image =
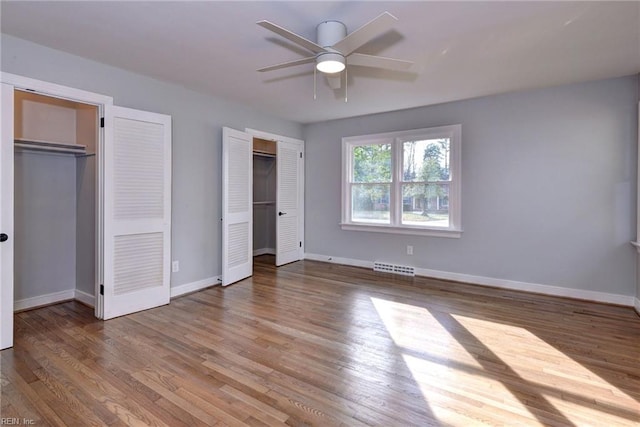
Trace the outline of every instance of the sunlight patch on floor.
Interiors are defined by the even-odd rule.
[[[371,300],[387,331],[393,340],[396,346],[413,353],[436,354],[441,357],[446,356],[450,360],[480,368],[482,367],[471,354],[456,340],[449,333],[427,310],[421,307],[371,297]]]
[[[531,415],[528,410],[500,381],[488,378],[478,369],[466,370],[404,354],[403,358],[414,379],[419,386],[425,399],[429,402],[432,411],[439,420],[448,422],[452,412],[457,415],[463,414],[474,422],[483,422],[482,414],[487,411],[487,407],[491,407],[491,419],[502,418],[506,425],[511,425],[516,420],[531,422]]]
[[[466,425],[490,422],[482,419],[483,406],[487,405],[492,407],[492,417],[503,416],[506,425],[513,423],[514,417],[531,422],[531,414],[500,381],[488,378],[484,375],[482,366],[433,316],[429,311],[421,307],[371,297],[371,300],[392,339],[401,352],[405,363],[434,415],[442,422],[452,425]]]
[[[490,408],[493,420],[500,417],[506,425],[520,424],[541,425],[549,419],[577,425],[588,425],[594,419],[602,420],[603,415],[621,426],[636,425],[640,412],[640,403],[614,385],[527,330],[521,327],[438,311],[431,312],[423,307],[371,297],[374,307],[433,413],[440,421],[453,425],[485,424],[482,415]],[[528,402],[539,409],[533,414]],[[600,396],[598,402],[589,397],[595,394]],[[521,390],[518,384],[526,387],[530,391]]]
[[[451,314],[454,318],[520,376],[528,381],[555,389],[559,392],[568,392],[582,396],[588,400],[589,390],[597,390],[599,395],[609,395],[606,404],[622,408],[635,405],[640,411],[640,405],[630,396],[618,388],[524,328],[458,315]],[[503,340],[507,340],[512,344],[506,347]]]

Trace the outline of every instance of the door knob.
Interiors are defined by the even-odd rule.
[[[279,217],[280,216],[285,215],[287,214],[284,212],[280,212],[282,211],[278,212]]]
[[[0,233],[0,242],[4,242],[8,240],[8,235],[4,233]]]

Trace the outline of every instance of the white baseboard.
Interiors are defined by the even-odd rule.
[[[634,297],[634,307],[636,312],[640,315],[640,297],[636,297],[635,299]]]
[[[275,248],[259,248],[261,249],[257,249],[253,250],[253,257],[267,254],[274,255],[276,254]]]
[[[62,291],[53,293],[14,301],[14,312],[52,304],[64,301],[75,299],[75,289]]]
[[[95,307],[95,299],[94,295],[76,289],[74,292],[74,299],[79,301],[86,305],[91,307]]]
[[[171,287],[171,298],[177,297],[185,294],[201,290],[212,286],[221,284],[221,276],[217,276],[173,287]]]
[[[634,306],[634,297],[630,296],[600,292],[524,282],[479,276],[428,269],[416,268],[416,275],[421,276],[467,283],[477,285],[495,287],[514,290],[537,293],[555,296],[572,298],[604,303],[615,304],[627,306]],[[361,260],[308,253],[305,253],[305,259],[306,259],[367,268],[373,268],[373,262]],[[635,305],[636,309],[640,314],[640,302],[635,297]]]
[[[304,259],[326,262],[345,265],[360,267],[369,268],[373,269],[374,262],[354,259],[329,256],[309,253],[304,253]]]

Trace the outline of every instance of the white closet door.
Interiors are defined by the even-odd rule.
[[[104,153],[105,160],[104,195],[104,292],[103,299],[104,309],[103,318],[107,319],[167,304],[170,300],[171,174],[171,116],[117,107],[113,107],[111,112],[107,111],[106,120],[112,127],[112,144],[106,141]]]
[[[0,233],[7,235],[7,240],[0,243],[0,350],[13,346],[13,311],[14,301],[13,262],[14,250],[13,237],[14,159],[14,113],[14,86],[2,83],[0,90],[1,101],[0,108],[1,113],[0,168]]]
[[[225,286],[243,279],[252,275],[253,217],[253,173],[252,136],[246,133],[225,127],[223,128],[222,201],[222,285]]]
[[[302,242],[302,217],[303,190],[302,173],[302,144],[278,141],[277,146],[277,189],[276,208],[277,212],[276,221],[276,265],[278,266],[302,259],[303,255]]]

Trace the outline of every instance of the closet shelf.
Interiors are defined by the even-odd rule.
[[[36,140],[20,139],[14,139],[14,147],[18,149],[45,152],[75,155],[79,157],[86,157],[96,155],[93,153],[86,153],[86,146],[77,144],[63,143]]]
[[[253,153],[254,156],[264,157],[271,158],[275,158],[276,156],[276,154],[266,152],[262,152],[254,150]]]
[[[257,202],[253,202],[253,205],[275,205],[276,202],[274,201],[261,201]]]

